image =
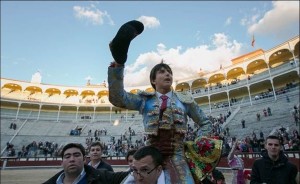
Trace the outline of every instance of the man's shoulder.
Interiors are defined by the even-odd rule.
[[[106,161],[102,159],[99,165],[109,165],[110,167],[110,164],[106,162]]]
[[[142,90],[138,90],[137,93],[138,95],[143,96],[154,96],[155,95],[155,91],[150,92]]]
[[[44,184],[56,184],[56,181],[60,175],[65,171],[62,170],[56,174],[48,180],[43,183]]]
[[[97,169],[104,168],[108,170],[113,170],[111,165],[103,160],[102,159],[100,163],[97,168]]]
[[[267,161],[267,159],[263,157],[262,157],[255,159],[253,163],[253,165],[258,165],[259,163],[259,165]]]
[[[93,167],[89,165],[84,165],[84,169],[87,175],[92,174],[99,174],[100,173],[98,169],[96,169]]]

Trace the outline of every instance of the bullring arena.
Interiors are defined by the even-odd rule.
[[[60,169],[60,161],[59,152],[64,145],[71,142],[77,142],[82,144],[86,147],[92,141],[96,140],[105,144],[105,151],[103,155],[116,171],[126,170],[126,164],[124,156],[130,146],[138,147],[143,145],[144,135],[141,115],[137,112],[114,107],[108,100],[108,90],[106,84],[98,85],[88,84],[82,87],[62,86],[1,78],[1,183],[40,183],[48,179]],[[260,49],[233,59],[230,66],[206,73],[199,72],[194,78],[178,80],[172,86],[174,90],[190,92],[200,107],[209,117],[214,124],[216,132],[213,136],[223,137],[226,143],[231,141],[231,137],[235,137],[247,148],[237,156],[243,157],[245,168],[250,171],[254,160],[260,157],[259,151],[261,147],[253,145],[251,141],[253,137],[265,137],[270,134],[287,134],[292,141],[284,140],[283,149],[290,161],[297,165],[299,172],[299,154],[300,140],[293,140],[293,130],[299,130],[299,122],[295,116],[299,116],[299,35],[269,50]],[[217,168],[223,172],[227,183],[231,182],[232,176],[225,157],[222,157]],[[135,94],[140,90],[153,91],[153,87],[149,86],[139,86],[125,89]],[[190,119],[189,124],[195,130],[194,124]],[[242,127],[242,119],[245,123],[245,128]],[[222,150],[226,156],[226,147]]]

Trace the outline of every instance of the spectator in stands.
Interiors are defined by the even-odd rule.
[[[8,141],[6,144],[6,149],[8,150],[12,145],[12,143],[11,145]]]
[[[288,96],[287,94],[286,96],[286,100],[289,104],[290,100]]]
[[[88,136],[91,137],[92,136],[92,132],[91,128],[88,132]]]
[[[299,110],[296,105],[295,105],[292,111],[292,115],[295,123],[296,125],[297,126],[299,122],[299,118],[300,120],[299,115]]]
[[[259,145],[260,140],[255,137],[255,139],[254,137],[251,141],[250,139],[250,144],[252,148],[252,151],[255,152],[260,152],[260,143]]]
[[[12,129],[16,130],[17,126],[16,123],[11,123],[10,125],[10,129]]]
[[[261,183],[280,184],[296,184],[296,177],[298,172],[296,165],[289,162],[287,157],[283,153],[281,150],[281,146],[280,142],[279,137],[274,135],[271,135],[266,138],[266,142],[265,146],[266,150],[262,152],[262,158],[255,161],[252,167],[251,178],[251,184]]]
[[[271,109],[270,107],[267,108],[268,114],[268,116],[272,116]]]
[[[295,128],[295,130],[293,130],[292,134],[294,135],[292,135],[289,143],[290,147],[290,150],[295,151],[299,151],[300,149],[300,137],[298,132]]]
[[[231,111],[229,109],[227,113],[227,118],[231,115]]]
[[[260,113],[258,112],[256,116],[257,116],[257,121],[260,121]]]
[[[91,144],[89,150],[90,162],[87,164],[97,169],[101,169],[111,171],[113,172],[114,171],[112,167],[112,166],[105,162],[102,158],[102,152],[103,148],[100,142],[94,142],[92,143]]]
[[[252,139],[257,138],[255,131],[253,129],[252,135]]]
[[[284,136],[283,135],[283,140],[281,144],[283,145],[283,150],[285,151],[289,151],[291,147],[291,145],[290,145],[288,137]]]
[[[260,139],[264,139],[264,132],[263,134],[262,130],[260,130]]]
[[[295,128],[292,133],[293,135],[292,134],[292,139],[300,139],[300,136],[297,130]]]
[[[245,128],[245,120],[243,119],[241,120],[242,126],[242,128]]]
[[[230,136],[229,131],[229,127],[226,127],[226,130],[227,136]]]
[[[14,147],[13,146],[9,148],[8,151],[8,155],[6,156],[16,156],[16,153]]]
[[[74,143],[70,143],[63,147],[61,154],[63,170],[58,173],[49,179],[48,181],[44,182],[44,184],[64,184],[69,183],[84,184],[82,183],[97,184],[105,183],[114,184],[119,184],[128,174],[128,172],[112,172],[105,170],[97,170],[90,166],[84,164],[85,160],[85,151],[84,147],[80,144]]]
[[[280,133],[280,134],[284,134],[286,131],[286,127],[285,129],[282,125],[280,129],[279,127]]]
[[[267,111],[264,107],[263,112],[265,117],[269,116],[267,115]]]
[[[265,150],[265,140],[263,139],[259,139],[259,150],[261,151]]]
[[[140,184],[156,184],[165,183],[165,175],[163,169],[163,159],[162,155],[158,149],[152,146],[144,146],[139,149],[134,153],[133,158],[133,162],[131,175],[127,175],[129,176],[124,180],[124,184],[133,184],[131,183]]]
[[[132,170],[133,161],[133,157],[134,153],[138,150],[134,149],[132,149],[128,151],[126,156],[126,160],[129,166],[129,170]]]
[[[236,156],[236,153],[239,152],[238,141],[234,139],[233,140],[232,147],[230,152],[229,153],[227,158],[229,167],[232,169],[232,173],[233,175],[232,180],[232,184],[245,184],[244,176],[243,172],[244,168],[244,163],[242,159],[240,157]]]
[[[208,121],[207,117],[199,107],[190,93],[173,91],[172,89],[173,77],[172,69],[166,64],[163,61],[153,67],[150,73],[150,82],[155,91],[150,93],[145,91],[135,94],[124,91],[124,64],[127,59],[127,54],[130,42],[136,36],[142,32],[144,27],[142,23],[137,21],[130,21],[123,25],[109,45],[113,57],[115,61],[108,66],[109,99],[112,104],[117,107],[134,110],[138,110],[143,116],[143,122],[145,131],[148,136],[147,143],[158,148],[162,154],[166,163],[167,175],[168,183],[193,183],[196,179],[200,180],[215,167],[221,155],[222,141],[207,138],[201,139],[197,139],[198,142],[191,145],[184,149],[184,137],[187,130],[187,125],[188,115],[197,124],[201,127],[202,132],[205,136],[209,135],[212,129],[212,123]],[[209,163],[197,162],[201,159],[186,158],[187,152],[191,152],[205,140],[210,143],[209,149],[205,150],[205,157],[211,153],[215,154]],[[190,170],[188,162],[197,165],[206,165],[211,164],[212,168],[208,170],[204,170],[205,167],[197,167],[197,173],[194,168]],[[192,144],[190,141],[185,144]],[[199,153],[198,157],[202,157]]]

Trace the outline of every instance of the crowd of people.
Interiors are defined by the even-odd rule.
[[[64,146],[61,152],[63,170],[58,173],[45,182],[45,184],[66,183],[84,183],[88,181],[93,184],[104,182],[120,184],[127,184],[142,183],[156,184],[175,183],[168,181],[167,177],[168,171],[164,162],[164,157],[160,150],[153,146],[142,146],[137,149],[130,149],[125,157],[129,167],[123,171],[114,172],[113,167],[102,158],[103,148],[101,142],[93,142],[88,149],[88,154],[86,149],[81,144],[75,143],[70,143]],[[296,179],[298,171],[297,166],[290,162],[281,149],[281,139],[276,135],[271,135],[265,138],[264,150],[261,151],[262,157],[256,160],[253,164],[251,171],[245,169],[243,159],[237,155],[243,150],[238,145],[239,141],[233,138],[229,154],[227,155],[228,165],[232,171],[232,184],[246,184],[247,180],[250,180],[250,183],[264,183],[281,184],[283,183],[296,184],[298,180]],[[211,172],[204,177],[199,183],[208,184],[226,184],[226,179],[223,173],[215,167]],[[89,160],[86,160],[86,155],[89,155]]]
[[[109,135],[106,129],[95,129],[92,134],[92,130],[88,130],[88,137],[85,138],[85,148],[88,154],[88,148],[92,142],[97,141],[101,142],[103,149],[102,153],[106,156],[111,156],[124,157],[130,149],[137,149],[145,145],[147,140],[147,135],[136,135],[133,128],[129,127],[125,132],[118,137]],[[6,155],[9,156],[28,157],[45,156],[57,156],[59,151],[57,143],[52,143],[47,141],[38,143],[34,141],[26,146],[24,145],[21,150],[16,151],[14,146],[12,144],[7,146]],[[212,125],[212,129],[209,136],[219,139],[223,141],[223,147],[222,154],[228,154],[232,144],[229,127],[222,129],[222,125],[231,114],[229,110],[228,112],[223,114],[221,113],[216,117],[209,115],[208,118]],[[253,132],[238,141],[238,146],[241,152],[247,153],[260,152],[264,149],[265,139],[264,134],[261,129],[258,137],[253,129]],[[282,127],[274,132],[280,139],[281,144],[284,151],[300,151],[300,139],[298,131],[296,129],[287,131],[287,128]],[[193,124],[188,123],[186,132],[184,138],[185,141],[193,141],[196,137],[202,136],[200,128],[197,124],[191,125]],[[299,117],[298,104],[294,106],[291,112],[297,126],[298,125]],[[271,107],[263,108],[262,110],[263,117],[272,116]],[[100,136],[111,136],[110,141],[101,141]],[[256,113],[257,121],[261,120],[260,112]],[[243,128],[245,125],[245,121],[244,119],[244,126],[242,121]],[[10,126],[13,127],[13,122]]]
[[[111,156],[124,157],[130,149],[138,149],[146,144],[147,137],[146,135],[142,136],[133,134],[134,130],[130,127],[129,127],[126,134],[121,135],[118,137],[109,135],[105,129],[101,130],[94,130],[94,137],[86,137],[85,148],[88,154],[88,149],[92,142],[99,141],[103,145],[102,152],[105,156]],[[47,141],[43,142],[38,142],[34,141],[31,143],[23,146],[21,150],[16,152],[14,146],[12,145],[7,146],[7,155],[10,156],[26,157],[43,156],[55,156],[59,155],[59,145],[56,143]],[[232,139],[229,128],[222,129],[221,126],[231,114],[230,111],[225,115],[221,114],[215,117],[209,115],[209,118],[212,123],[212,130],[210,136],[219,139],[223,141],[223,154],[228,154],[232,145]],[[265,139],[264,133],[262,131],[256,132],[253,129],[252,134],[250,131],[248,136],[246,136],[239,141],[237,146],[241,152],[246,153],[260,152],[264,149]],[[280,139],[281,145],[284,151],[300,151],[300,137],[298,132],[296,129],[288,131],[283,125],[281,128],[276,130],[275,133]],[[187,131],[184,137],[185,141],[193,141],[197,137],[201,136],[201,131],[199,131],[199,127],[195,124],[195,128],[191,124],[187,124]],[[100,140],[100,136],[111,136],[110,141],[106,142]],[[131,138],[135,135],[134,142]]]
[[[9,143],[8,141],[7,146],[7,156],[15,156],[20,158],[35,157],[39,156],[50,157],[55,157],[59,156],[60,148],[61,148],[58,144],[54,142],[47,141],[41,142],[43,141],[38,142],[34,141],[29,144],[25,146],[24,144],[21,149],[22,150],[15,151],[14,145]]]
[[[275,94],[278,95],[286,94],[287,93],[293,88],[297,87],[297,85],[294,81],[293,83],[291,82],[292,83],[287,83],[286,86],[275,90]],[[274,96],[273,90],[272,89],[268,89],[268,91],[265,91],[260,93],[256,95],[255,95],[254,99],[256,100],[272,97]]]

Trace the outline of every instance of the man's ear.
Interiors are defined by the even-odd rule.
[[[159,165],[158,168],[160,171],[160,175],[163,169],[162,165]]]
[[[153,84],[155,87],[155,82],[156,84],[155,80],[156,79],[150,81],[152,85]]]
[[[154,80],[150,81],[153,86],[156,86],[156,82],[157,81]]]
[[[83,160],[86,164],[86,160],[88,160],[86,158],[88,157],[84,156],[83,155]]]

